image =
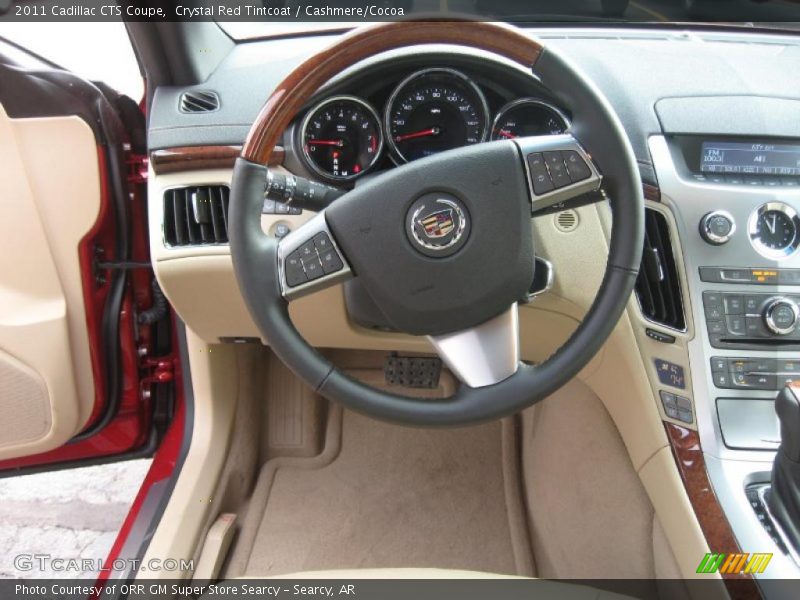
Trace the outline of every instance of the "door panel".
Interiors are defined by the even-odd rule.
[[[154,279],[148,250],[146,200],[146,145],[144,116],[138,104],[100,82],[89,82],[0,39],[0,256],[0,478],[24,470],[43,470],[150,455],[157,449],[182,399],[176,394],[175,373],[179,371],[173,315]]]
[[[0,182],[0,411],[5,425],[0,430],[0,459],[36,454],[61,446],[82,429],[92,412],[95,401],[95,387],[90,356],[78,245],[98,219],[101,203],[97,145],[91,128],[78,116],[11,119],[0,104],[0,164],[4,165]]]

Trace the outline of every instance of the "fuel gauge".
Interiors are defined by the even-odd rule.
[[[569,128],[569,122],[567,118],[560,110],[542,101],[530,98],[525,98],[510,103],[503,107],[496,116],[491,133],[491,140],[512,139],[522,137],[561,134]]]

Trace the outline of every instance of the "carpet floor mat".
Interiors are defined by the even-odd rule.
[[[383,423],[332,405],[329,412],[324,452],[312,459],[278,458],[264,464],[224,576],[270,576],[301,571],[344,568],[427,567],[474,570],[529,576],[535,574],[520,489],[516,422],[511,419],[460,429],[415,429]]]

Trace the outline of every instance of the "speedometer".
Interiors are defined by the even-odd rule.
[[[383,137],[378,116],[369,104],[353,96],[335,96],[322,102],[310,110],[303,120],[300,133],[303,155],[311,169],[325,178],[336,181],[350,180],[355,178],[372,168],[380,155],[383,145]]]
[[[433,68],[414,73],[398,85],[386,106],[385,121],[388,145],[393,156],[398,162],[408,162],[454,148],[486,141],[488,134],[488,107],[484,95],[474,82],[458,71],[444,68]]]

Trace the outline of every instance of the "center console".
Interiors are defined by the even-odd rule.
[[[794,551],[786,547],[779,528],[768,522],[759,494],[770,481],[770,471],[781,436],[774,405],[777,392],[790,382],[800,381],[800,222],[800,141],[710,135],[651,136],[649,143],[664,208],[673,213],[681,244],[688,290],[683,290],[696,332],[688,345],[695,418],[709,477],[742,551],[774,553],[771,565],[758,578],[798,578],[800,571]]]

